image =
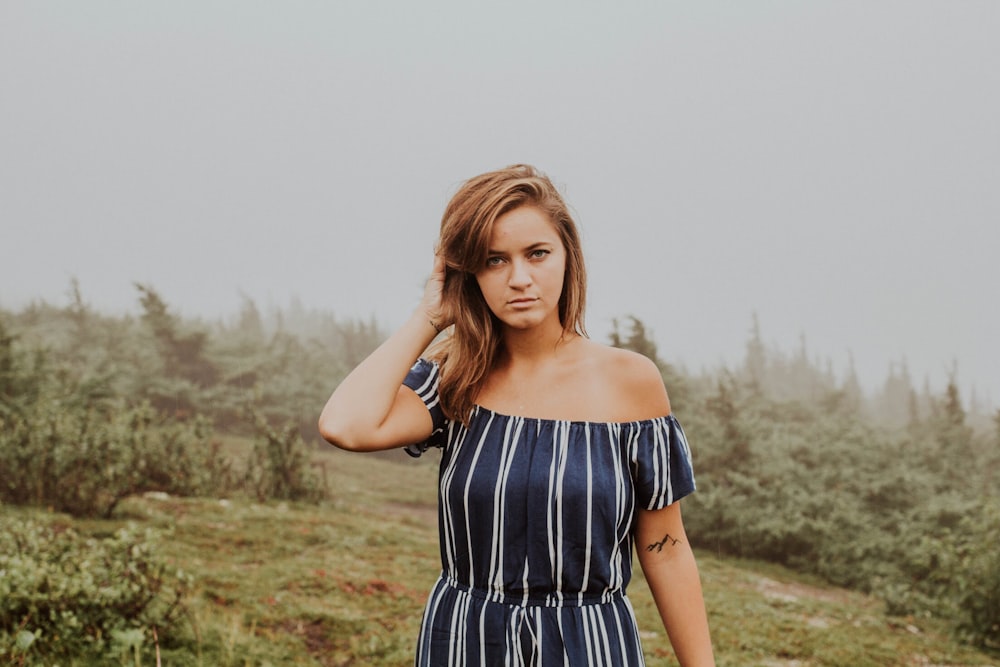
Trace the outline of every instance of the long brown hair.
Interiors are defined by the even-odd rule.
[[[486,264],[493,225],[498,217],[520,206],[534,206],[545,213],[559,235],[566,252],[566,267],[558,311],[564,334],[574,333],[585,336],[584,315],[586,295],[586,274],[579,234],[563,198],[547,176],[530,165],[517,164],[474,177],[463,183],[450,201],[443,214],[438,249],[446,265],[446,277],[442,296],[449,320],[454,322],[451,332],[431,349],[429,356],[439,362],[441,369],[439,391],[442,408],[447,416],[467,424],[476,397],[496,361],[502,342],[501,325],[484,300],[475,276]]]

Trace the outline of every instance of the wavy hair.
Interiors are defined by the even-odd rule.
[[[442,408],[447,416],[467,424],[477,396],[496,361],[502,346],[502,327],[483,297],[475,276],[486,265],[491,234],[497,217],[522,206],[533,206],[545,213],[560,237],[566,252],[566,265],[558,312],[564,335],[574,333],[585,336],[584,315],[586,295],[586,274],[579,233],[563,198],[547,176],[530,165],[519,164],[476,176],[464,182],[447,205],[442,218],[438,250],[447,267],[442,297],[447,311],[445,315],[453,324],[449,333],[431,348],[427,355],[441,365],[439,392]]]

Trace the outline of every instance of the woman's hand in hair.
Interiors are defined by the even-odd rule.
[[[439,254],[435,254],[435,258],[433,268],[425,286],[421,307],[433,327],[439,332],[451,325],[452,322],[444,307],[443,297],[446,271],[446,265],[443,257]]]
[[[412,389],[403,385],[405,377],[415,362],[440,331],[451,322],[447,317],[442,298],[445,269],[443,258],[437,256],[420,304],[405,323],[345,377],[330,396],[320,416],[319,429],[321,436],[332,444],[348,451],[375,451],[422,442],[431,436],[433,425],[428,408]]]

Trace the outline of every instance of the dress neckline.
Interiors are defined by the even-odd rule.
[[[551,425],[556,424],[565,424],[583,426],[597,426],[601,427],[612,426],[651,425],[662,423],[677,422],[672,412],[662,416],[635,420],[609,421],[602,421],[571,419],[562,419],[543,417],[536,417],[508,414],[491,409],[480,404],[473,404],[473,416],[480,413],[505,420],[517,419],[526,422]]]

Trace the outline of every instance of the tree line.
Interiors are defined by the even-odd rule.
[[[942,394],[914,388],[904,363],[893,364],[882,390],[866,395],[852,371],[839,381],[830,366],[809,358],[803,345],[791,355],[764,345],[755,319],[741,365],[693,374],[662,359],[641,319],[631,317],[615,324],[610,343],[642,353],[657,362],[693,446],[699,491],[686,501],[688,531],[696,546],[722,554],[778,562],[837,584],[881,595],[892,613],[950,618],[959,636],[979,646],[1000,648],[1000,492],[995,474],[1000,466],[1000,410],[989,416],[964,407],[954,376]],[[74,282],[66,306],[36,302],[17,311],[0,310],[0,500],[8,504],[50,507],[75,516],[112,516],[120,502],[132,494],[159,491],[171,494],[322,502],[330,494],[309,450],[317,445],[316,415],[332,388],[385,337],[375,320],[343,319],[296,304],[264,314],[247,298],[234,318],[214,322],[181,318],[150,285],[135,285],[139,315],[106,315],[90,308]],[[15,595],[0,605],[0,633],[14,637],[39,609],[17,606]],[[131,618],[93,633],[103,637],[143,625],[142,608]],[[226,446],[227,438],[247,445],[238,453]],[[24,544],[53,542],[36,536]]]
[[[839,585],[879,595],[891,614],[949,618],[960,638],[983,647],[1000,648],[1000,422],[1000,412],[968,415],[953,374],[941,395],[913,389],[904,363],[891,368],[883,389],[867,397],[852,370],[839,382],[828,366],[811,361],[802,349],[791,355],[764,346],[755,320],[742,365],[711,373],[687,374],[661,359],[641,320],[632,318],[612,333],[612,344],[641,352],[658,363],[692,443],[699,490],[686,502],[685,522],[694,545],[719,553],[780,563]]]

